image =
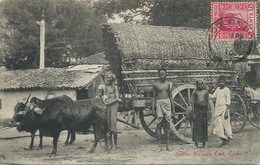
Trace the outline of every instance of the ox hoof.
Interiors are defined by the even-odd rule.
[[[52,152],[49,156],[49,157],[53,157],[51,156],[56,157],[56,154],[52,154]]]
[[[54,156],[55,157],[57,155],[55,154],[57,153],[53,152],[48,156],[50,157]]]
[[[36,149],[38,150],[42,150],[42,147],[40,146]]]
[[[33,150],[33,148],[24,148],[24,150]]]
[[[94,153],[94,150],[90,150],[89,149],[88,154],[90,154]]]

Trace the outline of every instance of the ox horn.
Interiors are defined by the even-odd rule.
[[[31,95],[31,92],[26,100],[25,104],[27,104]]]

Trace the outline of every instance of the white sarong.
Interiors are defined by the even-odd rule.
[[[156,111],[157,119],[157,123],[160,123],[161,122],[163,117],[165,117],[165,119],[169,122],[171,122],[171,104],[170,99],[160,99],[156,100]]]
[[[209,94],[210,98],[216,98],[215,110],[214,114],[213,123],[214,124],[213,129],[213,134],[214,134],[221,138],[228,139],[228,137],[233,138],[233,137],[230,120],[230,114],[228,111],[228,118],[224,120],[224,116],[227,109],[227,105],[230,105],[231,101],[230,96],[230,92],[229,88],[225,87],[226,88],[221,89],[218,87],[214,93],[215,94],[210,95]]]

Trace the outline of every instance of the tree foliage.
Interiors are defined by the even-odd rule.
[[[211,23],[211,2],[229,2],[222,0],[99,0],[94,5],[97,11],[101,14],[106,14],[109,18],[113,18],[114,14],[117,14],[123,18],[124,22],[128,23],[132,23],[147,24],[159,26],[180,26],[189,27],[210,29]],[[260,0],[251,0],[255,2],[258,2],[258,6],[260,6]],[[242,2],[239,0],[232,0],[232,2]],[[257,13],[260,13],[260,7],[257,8]],[[257,37],[259,43],[260,36],[259,32]],[[257,23],[260,19],[260,15],[258,14]],[[257,26],[258,31],[260,31],[260,26]],[[139,20],[135,18],[138,16]]]
[[[150,24],[154,25],[175,26],[185,26],[190,27],[205,28],[209,28],[210,24],[210,1],[208,0],[201,0],[183,1],[161,0],[155,0],[154,4],[150,11],[151,12],[150,17]]]
[[[114,14],[118,14],[123,18],[126,23],[136,23],[133,18],[138,15],[142,15],[141,19],[145,18],[147,20],[145,21],[140,20],[139,23],[146,24],[162,26],[180,26],[200,28],[210,28],[211,20],[211,2],[216,2],[218,1],[227,2],[222,0],[98,0],[94,6],[100,14],[106,14],[109,18],[113,18]],[[241,2],[242,1],[236,0],[231,1],[233,2],[237,1]],[[257,2],[257,0],[251,0]],[[258,6],[258,12],[260,9]],[[131,12],[131,14],[128,13]]]
[[[91,5],[91,0],[85,0],[83,1],[75,0],[3,0],[1,4],[1,11],[6,20],[5,27],[8,32],[3,34],[2,35],[7,46],[5,50],[5,64],[8,69],[17,69],[38,68],[39,62],[39,50],[40,42],[39,38],[40,28],[35,22],[42,20],[42,15],[43,13],[46,27],[45,60],[46,60],[45,65],[48,67],[62,67],[68,65],[70,59],[84,57],[102,51],[102,42],[101,29],[102,23],[106,20],[101,16],[96,14]]]
[[[98,12],[102,14],[107,14],[108,17],[113,18],[113,14],[118,14],[128,23],[132,23],[135,17],[139,15],[143,16],[148,20],[144,21],[140,20],[140,23],[153,25],[170,26],[180,26],[203,27],[210,27],[210,0],[130,0],[132,1],[124,0],[99,0],[94,5]],[[128,14],[130,10],[131,14]]]

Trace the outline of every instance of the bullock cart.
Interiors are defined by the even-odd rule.
[[[241,60],[239,60],[239,65],[240,69],[242,69],[240,78],[240,85],[232,88],[234,90],[241,94],[243,100],[244,100],[246,107],[248,121],[255,127],[259,129],[260,129],[260,108],[259,91],[259,87],[260,83],[259,76],[257,73],[260,69],[260,60],[259,55],[251,55],[246,58],[244,58]],[[253,67],[254,69],[246,73],[247,67],[248,67],[251,66],[251,70]],[[246,87],[248,88],[246,91]],[[247,76],[245,75],[248,74]]]
[[[191,95],[195,88],[194,82],[198,79],[203,79],[208,88],[216,85],[218,76],[224,74],[227,78],[228,86],[237,86],[237,75],[233,68],[233,64],[231,62],[233,57],[231,52],[234,50],[234,41],[221,41],[213,43],[208,43],[207,36],[207,30],[203,29],[198,29],[179,27],[145,26],[139,25],[126,25],[112,24],[110,25],[104,25],[103,32],[104,45],[106,57],[110,64],[112,69],[116,75],[120,89],[120,95],[125,103],[131,101],[131,108],[139,112],[140,120],[144,130],[151,136],[156,137],[156,118],[152,114],[151,108],[152,96],[152,86],[158,79],[157,69],[162,67],[166,68],[168,73],[167,79],[173,83],[172,99],[175,106],[175,111],[172,115],[172,120],[171,129],[174,135],[185,142],[192,143],[191,132],[191,121],[187,115],[187,110],[191,103]],[[231,94],[232,99],[231,108],[231,119],[233,132],[238,132],[242,130],[245,124],[247,117],[245,104],[241,96],[233,90]]]

